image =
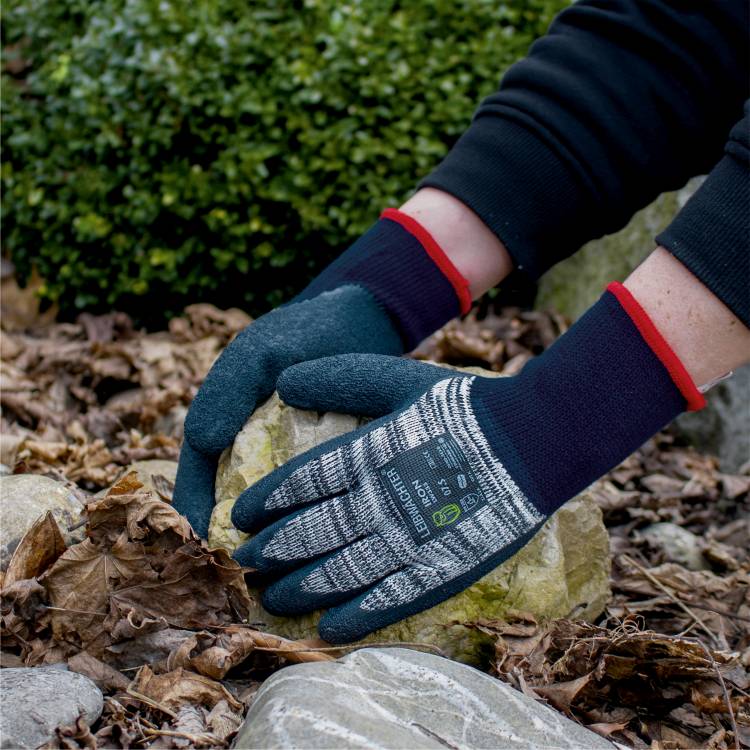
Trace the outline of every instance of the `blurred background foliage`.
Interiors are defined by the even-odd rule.
[[[44,280],[42,294],[69,315],[81,310],[125,309],[141,322],[156,324],[195,301],[242,306],[255,315],[288,298],[375,220],[381,208],[401,202],[465,129],[479,100],[497,87],[504,68],[520,57],[566,3],[561,0],[438,0],[403,2],[380,0],[324,0],[249,2],[242,0],[8,0],[3,10],[3,246],[24,278],[35,266]]]

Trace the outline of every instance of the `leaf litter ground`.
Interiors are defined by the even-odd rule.
[[[177,457],[184,413],[215,356],[249,320],[242,312],[194,304],[163,333],[136,332],[126,315],[82,316],[73,325],[27,315],[5,316],[0,341],[2,353],[2,463],[17,473],[45,474],[69,484],[87,504],[85,540],[68,548],[51,514],[39,519],[16,550],[2,582],[2,667],[62,662],[93,679],[105,693],[104,715],[90,728],[83,720],[59,729],[50,747],[225,747],[230,744],[260,683],[287,663],[332,659],[340,652],[321,649],[323,642],[292,642],[264,632],[246,619],[249,600],[242,570],[221,550],[210,550],[169,505],[171,488],[166,478],[150,493],[125,468],[137,459]],[[563,619],[542,623],[522,612],[504,621],[479,621],[465,624],[486,634],[495,651],[487,668],[499,678],[620,744],[640,748],[731,748],[750,744],[750,561],[748,557],[750,471],[722,474],[715,459],[692,450],[667,432],[654,438],[593,487],[612,540],[613,599],[596,624]],[[560,316],[507,308],[478,319],[475,314],[445,327],[421,347],[414,356],[461,365],[479,365],[512,375],[566,329]],[[652,523],[670,523],[696,535],[701,570],[688,570],[642,530]]]

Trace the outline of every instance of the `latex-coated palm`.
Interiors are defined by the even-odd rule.
[[[207,538],[210,517],[214,506],[214,482],[219,456],[231,443],[255,408],[273,392],[277,378],[284,369],[296,363],[345,352],[366,352],[396,354],[402,352],[402,343],[388,316],[367,291],[357,286],[345,286],[330,292],[325,292],[309,300],[293,303],[270,312],[252,323],[235,338],[216,361],[191,406],[185,422],[185,438],[181,452],[174,495],[174,507],[189,519],[196,533]]]
[[[302,408],[384,416],[363,428],[308,451],[241,494],[233,510],[233,521],[240,530],[260,532],[234,554],[241,563],[283,577],[266,590],[263,601],[269,612],[295,614],[333,606],[318,624],[321,636],[332,642],[347,642],[436,604],[465,588],[523,546],[537,530],[545,517],[526,499],[488,443],[472,412],[471,391],[475,378],[417,362],[388,357],[349,355],[305,363],[283,372],[276,389],[286,402]]]

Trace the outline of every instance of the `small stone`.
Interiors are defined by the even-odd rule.
[[[0,476],[0,496],[3,500],[0,504],[0,569],[5,570],[10,561],[13,552],[25,534],[39,517],[51,510],[68,545],[81,540],[81,532],[74,529],[80,522],[83,506],[70,489],[63,484],[48,477],[30,474]]]
[[[90,726],[102,714],[103,696],[98,687],[88,677],[56,668],[37,667],[33,668],[11,668],[0,670],[0,748],[36,748],[54,738],[56,726],[73,724],[81,715]]]
[[[271,676],[260,689],[233,746],[238,750],[277,748],[372,748],[391,749],[500,748],[511,750],[613,749],[608,741],[488,675],[470,667],[431,654],[400,648],[376,649],[361,649],[337,661],[307,663],[288,667]]]
[[[123,477],[133,472],[137,473],[137,478],[143,486],[143,489],[152,492],[156,497],[160,496],[154,484],[154,477],[160,475],[164,477],[174,486],[176,477],[178,462],[164,459],[150,459],[135,462],[121,471],[114,482],[108,487],[100,490],[92,497],[97,498],[104,497],[112,486]]]
[[[641,536],[647,540],[650,544],[663,552],[668,561],[680,564],[690,570],[696,571],[710,569],[710,565],[703,555],[702,550],[702,544],[700,538],[686,529],[670,522],[662,522],[649,525],[640,531]]]
[[[121,476],[134,471],[137,473],[138,479],[143,484],[144,488],[157,494],[154,486],[153,479],[156,475],[161,475],[174,484],[176,477],[178,463],[174,461],[162,459],[154,459],[135,462],[122,472]]]
[[[470,663],[481,663],[484,650],[491,645],[487,636],[459,624],[481,618],[503,618],[512,610],[524,610],[542,620],[559,617],[593,619],[602,612],[609,596],[609,538],[599,509],[591,494],[585,492],[567,503],[548,521],[532,541],[514,556],[464,591],[430,609],[371,634],[364,641],[428,642],[436,645],[453,658]],[[231,524],[231,510],[236,499],[244,489],[293,457],[322,442],[357,428],[363,422],[354,417],[338,414],[303,411],[287,406],[275,394],[252,415],[230,449],[221,457],[216,480],[216,504],[209,531],[209,544],[232,551],[249,537]],[[260,596],[255,596],[256,603],[250,615],[251,621],[262,623],[265,630],[292,639],[316,638],[321,611],[294,617],[275,617],[259,605]],[[470,373],[489,375],[498,375],[479,368],[471,368]]]

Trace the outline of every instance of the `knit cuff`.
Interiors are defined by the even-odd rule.
[[[472,408],[482,431],[520,490],[545,514],[551,513],[620,462],[681,413],[702,399],[683,367],[637,302],[621,285],[614,285],[561,337],[543,353],[529,362],[517,376],[506,378],[477,378],[471,388]]]
[[[606,289],[615,296],[636,327],[643,338],[668,372],[672,380],[685,399],[688,411],[697,411],[705,407],[706,403],[705,397],[699,390],[686,368],[651,320],[648,314],[628,289],[619,282],[611,282]]]
[[[411,217],[395,209],[385,209],[380,220],[316,278],[295,300],[309,299],[321,293],[347,285],[362,286],[388,314],[402,339],[405,351],[409,351],[449,320],[467,312],[471,306],[471,296],[468,283],[427,230]]]

